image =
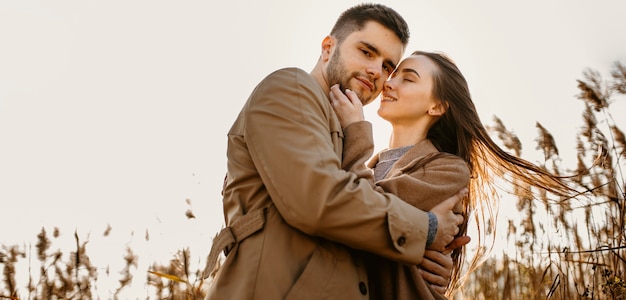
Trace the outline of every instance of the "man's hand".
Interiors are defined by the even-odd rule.
[[[419,271],[425,281],[430,284],[431,288],[437,292],[443,295],[446,291],[450,281],[453,267],[453,261],[451,255],[452,251],[465,245],[471,240],[469,236],[462,236],[457,238],[450,244],[446,247],[446,251],[441,252],[430,250],[426,250],[423,261],[420,265]]]
[[[464,222],[464,217],[459,214],[455,214],[453,211],[454,206],[463,198],[467,195],[468,191],[465,187],[452,197],[442,202],[430,210],[437,218],[437,233],[435,239],[432,244],[427,247],[428,250],[436,250],[442,252],[446,250],[446,246],[452,242],[459,231],[459,226]]]

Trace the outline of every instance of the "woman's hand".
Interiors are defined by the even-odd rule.
[[[453,261],[450,253],[444,254],[438,251],[426,250],[424,254],[424,258],[419,269],[423,279],[430,284],[432,289],[441,294],[444,295],[450,282],[453,266]]]
[[[350,90],[346,89],[345,95],[340,89],[339,85],[335,84],[330,89],[330,102],[337,115],[343,129],[355,122],[363,121],[364,117],[362,104],[356,93]]]
[[[468,244],[471,240],[469,236],[461,236],[456,238],[452,243],[447,246],[444,252],[429,250],[425,251],[423,260],[420,266],[419,271],[425,281],[430,284],[431,288],[437,292],[443,295],[445,294],[449,286],[454,264],[451,254],[453,250],[460,248]]]

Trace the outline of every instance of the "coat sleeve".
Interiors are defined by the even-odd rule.
[[[349,125],[343,129],[344,137],[343,149],[342,168],[344,171],[355,173],[358,177],[367,181],[371,186],[375,188],[373,170],[367,167],[366,163],[372,156],[374,148],[373,136],[371,123],[365,121],[361,121]]]
[[[331,120],[337,120],[326,97],[309,75],[299,69],[299,72],[285,71],[274,73],[257,87],[251,96],[244,116],[246,124],[244,131],[247,147],[264,184],[278,211],[287,223],[307,234],[322,237],[356,249],[360,249],[397,261],[414,264],[421,262],[425,247],[428,224],[426,213],[413,207],[391,194],[376,192],[367,181],[341,169],[341,158],[337,154],[337,144],[341,145],[341,127],[336,130],[330,128]]]

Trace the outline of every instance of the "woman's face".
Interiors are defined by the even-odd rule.
[[[440,101],[436,99],[432,96],[433,86],[433,76],[437,70],[435,63],[425,56],[421,55],[415,55],[408,57],[402,61],[398,67],[392,74],[389,80],[384,84],[381,96],[381,101],[378,113],[382,118],[396,125],[405,124],[412,124],[427,118],[431,118],[432,110]]]

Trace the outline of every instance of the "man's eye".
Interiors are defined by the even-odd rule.
[[[365,50],[361,50],[365,56],[370,57],[371,57],[371,53],[369,51]]]

